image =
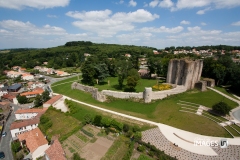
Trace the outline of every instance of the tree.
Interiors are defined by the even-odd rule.
[[[88,61],[84,63],[81,70],[82,72],[82,82],[89,85],[94,85],[95,81],[94,76],[96,73],[95,74],[95,69],[93,64],[90,64],[92,63]]]
[[[138,81],[140,78],[140,77],[136,69],[131,69],[130,71],[129,69],[127,80],[127,85],[130,90],[134,90],[137,85]]]
[[[97,78],[98,79],[100,83],[104,82],[104,81],[108,76],[109,78],[109,73],[107,65],[104,63],[100,64],[95,65],[95,67],[94,67],[96,72],[95,73],[95,78]]]
[[[92,123],[92,120],[93,118],[91,114],[87,113],[88,114],[85,114],[83,118],[84,122],[88,124]]]
[[[37,107],[41,106],[43,104],[41,95],[37,95],[34,102],[34,106]]]
[[[45,102],[49,100],[50,99],[49,92],[50,91],[45,90],[42,94],[42,102]]]
[[[17,99],[20,104],[24,104],[27,103],[28,100],[27,100],[26,96],[17,96]]]
[[[227,104],[224,102],[220,102],[212,106],[213,111],[219,114],[224,115],[229,114],[229,112],[231,109],[231,107]]]
[[[96,115],[93,122],[96,126],[101,126],[101,122],[102,116],[100,115]]]
[[[130,128],[128,124],[124,124],[123,126],[123,130],[124,132],[128,132]]]
[[[11,145],[12,151],[16,153],[17,152],[21,149],[21,145],[19,141],[13,141]]]
[[[127,71],[128,71],[130,67],[130,63],[129,62],[125,60],[122,60],[118,62],[117,65],[118,79],[119,87],[122,88],[123,86],[124,79],[127,77]]]
[[[74,153],[72,159],[73,160],[85,160],[85,159],[80,157],[78,153]]]

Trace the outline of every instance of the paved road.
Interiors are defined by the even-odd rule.
[[[4,138],[3,136],[0,143],[0,151],[3,151],[5,154],[5,159],[8,160],[13,160],[13,156],[11,150],[11,144],[10,146],[12,139],[12,137],[10,131],[10,127],[11,123],[15,120],[15,117],[14,112],[17,110],[18,106],[14,104],[12,104],[10,105],[14,107],[14,111],[13,109],[12,113],[7,121],[5,125],[4,130],[5,132],[6,130],[7,134]]]

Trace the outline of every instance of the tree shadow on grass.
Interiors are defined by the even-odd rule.
[[[113,88],[120,91],[123,91],[123,89],[125,86],[124,84],[122,88],[118,85],[116,84],[117,85],[112,85]]]
[[[136,89],[128,88],[126,88],[128,87],[124,88],[124,92],[136,92]]]

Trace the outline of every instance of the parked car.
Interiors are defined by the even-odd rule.
[[[2,137],[4,137],[8,134],[7,133],[6,131],[2,133]]]
[[[0,159],[4,159],[5,157],[5,156],[4,152],[0,152]]]

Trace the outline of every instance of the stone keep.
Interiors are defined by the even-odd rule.
[[[200,80],[203,66],[203,60],[198,60],[180,59],[172,59],[169,61],[167,79],[167,83],[169,83],[179,85],[183,85],[187,88],[185,89],[192,89],[195,87],[195,83],[199,81]]]

